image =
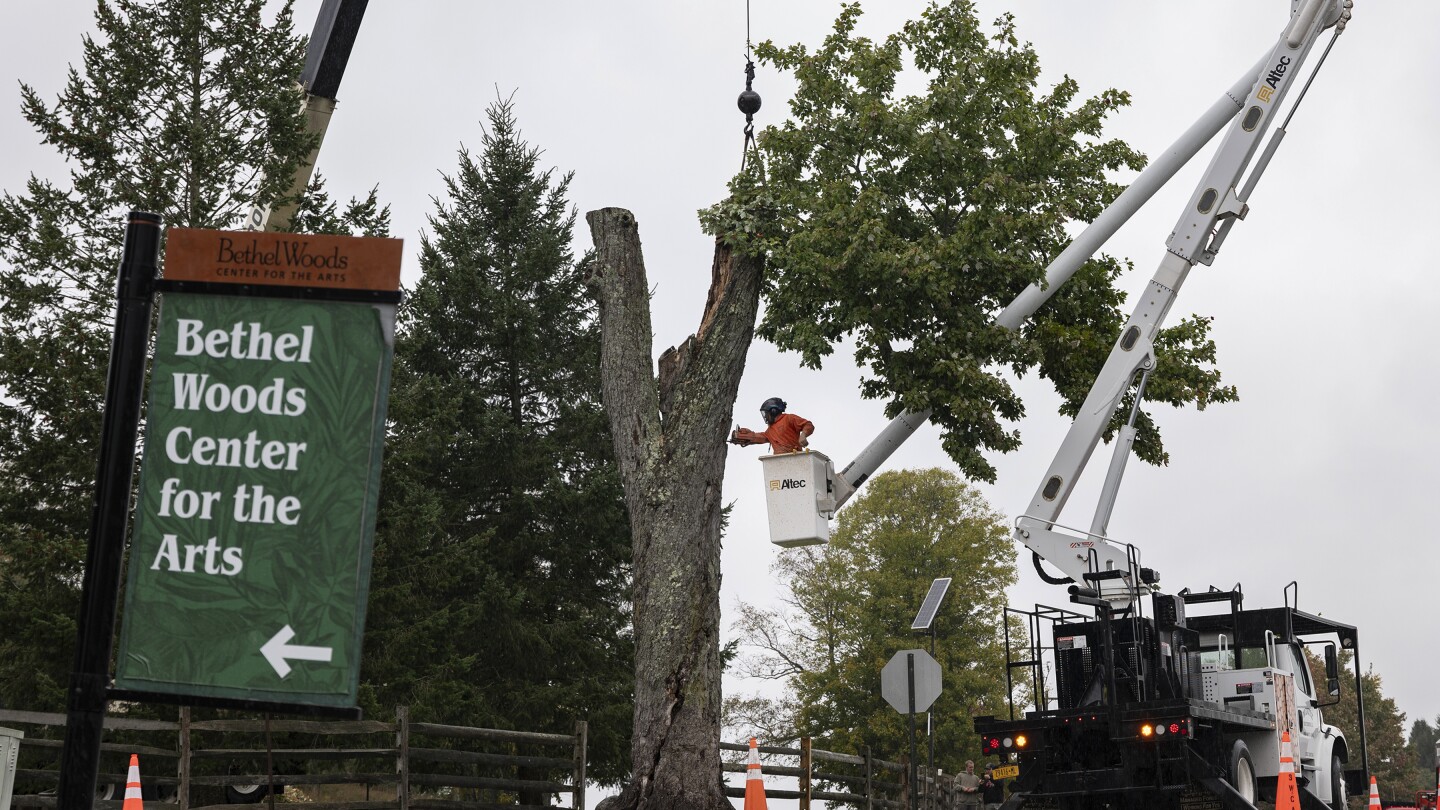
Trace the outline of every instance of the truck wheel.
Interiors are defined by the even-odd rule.
[[[226,786],[225,793],[227,802],[231,804],[251,804],[258,803],[265,799],[269,794],[268,786],[264,784],[247,784],[243,785],[234,785]]]
[[[225,786],[225,799],[228,804],[253,804],[261,802],[269,796],[269,786],[262,776],[259,782],[235,784]],[[266,774],[266,761],[262,760],[243,760],[230,763],[226,773],[232,774]],[[277,796],[281,794],[281,787],[277,780],[275,792]]]
[[[1330,805],[1336,810],[1347,810],[1346,783],[1342,769],[1343,765],[1338,756],[1332,755],[1330,772],[1332,797]]]
[[[1242,740],[1236,740],[1231,750],[1228,778],[1231,787],[1253,806],[1257,798],[1257,785],[1253,763],[1247,747]]]

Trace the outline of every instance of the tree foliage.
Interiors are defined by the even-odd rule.
[[[391,224],[389,205],[380,205],[378,187],[372,187],[364,199],[352,198],[342,210],[325,188],[324,178],[317,172],[311,181],[304,196],[292,216],[289,230],[296,233],[313,234],[346,234],[371,237],[389,237]]]
[[[1417,718],[1412,724],[1407,744],[1415,758],[1416,765],[1430,782],[1429,787],[1434,787],[1434,780],[1437,763],[1435,746],[1440,740],[1440,716],[1433,725],[1422,718]]]
[[[808,736],[824,740],[824,748],[845,752],[869,747],[879,756],[895,760],[906,751],[907,721],[880,696],[880,671],[897,650],[927,646],[930,640],[908,629],[933,578],[954,578],[934,624],[934,649],[942,668],[944,688],[932,709],[936,733],[937,766],[953,772],[980,753],[971,717],[1006,714],[1003,631],[1005,589],[1017,579],[1007,523],[976,491],[951,472],[929,469],[886,472],[873,478],[863,493],[841,513],[829,544],[782,552],[773,569],[785,586],[782,610],[742,605],[736,629],[751,652],[741,661],[746,675],[783,682],[787,694],[776,700],[741,698],[729,702],[730,722],[746,732],[758,726],[772,741]]]
[[[79,585],[89,525],[114,307],[114,281],[128,209],[161,213],[168,225],[213,228],[235,224],[253,201],[273,200],[314,142],[304,131],[297,80],[304,57],[304,43],[294,32],[290,2],[268,14],[265,0],[102,0],[96,4],[97,37],[85,36],[82,66],[72,69],[55,104],[49,104],[29,85],[21,84],[21,114],[71,167],[63,181],[31,176],[23,192],[0,192],[0,508],[0,626],[0,701],[27,708],[61,708],[72,656]],[[330,217],[328,228],[373,230],[388,228],[388,211],[359,203],[363,222],[351,223],[343,213]]]
[[[1124,294],[1114,285],[1126,265],[1106,255],[1092,260],[1026,325],[1014,333],[992,325],[995,317],[1068,244],[1066,226],[1093,219],[1123,190],[1108,175],[1142,166],[1144,157],[1120,140],[1101,140],[1103,120],[1129,102],[1127,93],[1112,90],[1081,100],[1077,82],[1067,76],[1047,91],[1039,90],[1039,56],[1017,39],[1013,17],[1006,15],[988,33],[968,0],[932,3],[919,18],[880,42],[856,35],[861,4],[846,4],[822,47],[759,45],[758,59],[794,75],[799,85],[791,104],[791,120],[760,135],[767,183],[737,177],[732,199],[702,214],[708,229],[769,252],[760,335],[817,368],[842,340],[854,341],[856,361],[870,373],[862,383],[863,396],[888,400],[887,412],[928,411],[944,431],[943,446],[967,476],[991,480],[995,472],[983,453],[1018,448],[1019,434],[1005,424],[1023,416],[1024,405],[1003,373],[1036,370],[1063,396],[1062,412],[1073,416],[1120,332]],[[1157,337],[1159,362],[1146,391],[1152,401],[1200,406],[1235,399],[1234,389],[1221,385],[1207,318],[1184,320]],[[1142,414],[1136,453],[1154,464],[1167,459],[1152,419]],[[911,67],[925,79],[924,93],[902,95]]]
[[[631,703],[633,647],[628,628],[629,532],[599,391],[599,331],[571,247],[575,217],[566,200],[570,177],[539,168],[540,151],[521,139],[509,100],[488,109],[489,127],[478,156],[461,147],[456,174],[447,176],[421,249],[422,277],[400,311],[365,663],[367,702],[384,712],[397,703],[440,722],[569,733],[577,719],[589,719],[592,775],[603,780],[616,780],[626,771]]]

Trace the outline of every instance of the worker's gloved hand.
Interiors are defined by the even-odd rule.
[[[808,441],[808,437],[802,434],[799,438],[799,449],[808,448],[809,443]]]
[[[743,428],[738,428],[731,433],[729,442],[738,445],[747,445],[759,443],[764,441],[762,436],[749,429]]]

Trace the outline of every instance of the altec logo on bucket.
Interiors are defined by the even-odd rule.
[[[769,488],[773,491],[788,489],[804,488],[806,485],[806,481],[802,479],[790,479],[775,479],[769,481]]]

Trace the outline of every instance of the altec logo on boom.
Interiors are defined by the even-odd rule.
[[[1282,56],[1266,77],[1266,83],[1273,89],[1278,89],[1278,83],[1283,79],[1288,67],[1291,63],[1291,59],[1287,56]]]

